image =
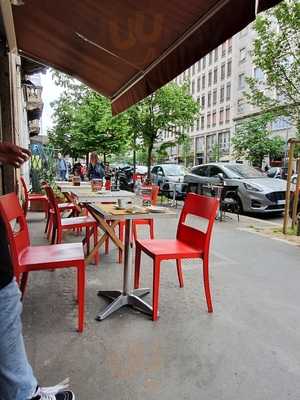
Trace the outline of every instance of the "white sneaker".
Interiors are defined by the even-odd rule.
[[[51,387],[38,387],[35,394],[34,395],[31,400],[75,400],[75,396],[73,392],[69,390],[65,390],[68,388],[69,379],[67,379],[55,386]]]

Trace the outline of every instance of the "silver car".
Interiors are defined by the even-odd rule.
[[[184,177],[187,173],[186,168],[181,165],[177,164],[160,164],[154,166],[151,171],[151,178],[154,184],[158,185],[160,187],[160,191],[164,193],[169,197],[173,197],[174,191],[174,187],[176,191],[176,199],[181,199],[186,195],[185,189],[186,185],[183,183]]]
[[[201,165],[192,168],[190,173],[185,176],[184,180],[188,185],[190,191],[197,187],[197,183],[210,184],[220,184],[222,180],[226,185],[238,186],[237,192],[240,211],[256,213],[265,213],[280,212],[284,211],[285,199],[286,181],[279,179],[270,178],[254,168],[244,164],[232,163],[213,163],[209,164]]]

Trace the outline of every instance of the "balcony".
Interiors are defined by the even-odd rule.
[[[25,96],[27,104],[27,110],[30,111],[35,110],[39,110],[41,114],[43,108],[42,93],[42,87],[40,86],[36,86],[32,84],[26,84],[24,85],[25,91]]]
[[[40,120],[38,119],[28,120],[29,136],[32,137],[38,135],[40,132]]]

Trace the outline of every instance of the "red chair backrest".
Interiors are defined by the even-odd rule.
[[[4,223],[6,227],[7,235],[11,251],[12,259],[16,274],[18,273],[17,269],[19,265],[19,254],[30,245],[30,241],[28,228],[25,217],[17,196],[15,193],[10,193],[0,197],[0,213]]]
[[[196,248],[203,250],[208,253],[212,229],[215,219],[219,204],[219,200],[217,198],[209,197],[188,192],[180,217],[177,230],[177,239],[182,241]],[[208,220],[208,222],[205,233],[199,229],[189,226],[185,223],[188,215],[194,216]]]
[[[57,201],[55,197],[55,195],[52,189],[49,185],[45,185],[44,188],[45,191],[49,202],[50,208],[50,212],[54,213],[53,214],[54,220],[55,225],[57,226],[61,225],[61,216],[58,208]]]

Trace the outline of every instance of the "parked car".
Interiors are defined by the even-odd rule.
[[[286,179],[287,177],[287,168],[279,167],[271,167],[267,172],[267,176],[271,178]]]
[[[176,199],[183,199],[186,193],[186,186],[184,183],[184,176],[188,173],[185,167],[181,165],[177,164],[159,164],[161,165],[156,165],[152,168],[151,172],[151,176],[152,182],[160,187],[160,191],[164,194],[169,197],[173,197],[174,191],[174,183],[176,183]]]
[[[268,177],[264,174],[254,168],[244,164],[232,163],[212,163],[193,167],[190,173],[185,176],[184,180],[188,185],[188,190],[195,191],[198,183],[209,184],[220,184],[223,180],[225,184],[238,186],[237,195],[240,210],[245,212],[260,213],[282,212],[284,210],[285,200],[286,181],[279,179],[273,179]]]

